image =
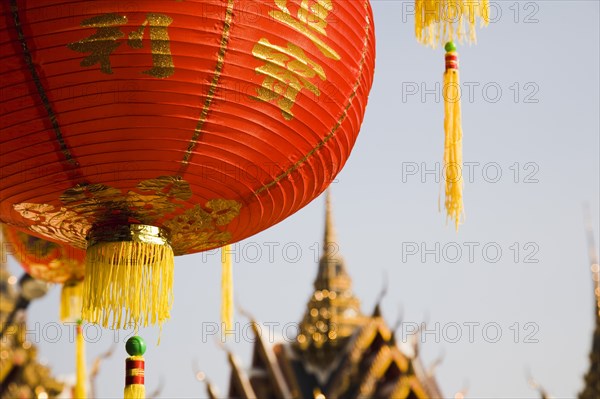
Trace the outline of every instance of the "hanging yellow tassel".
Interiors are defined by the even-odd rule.
[[[130,385],[125,387],[124,392],[124,399],[144,399],[145,397],[145,386],[143,385],[133,384],[135,385]],[[133,359],[135,358],[130,358]]]
[[[115,329],[145,326],[149,324],[162,324],[170,315],[173,298],[174,255],[163,230],[152,226],[138,225],[129,225],[116,232],[112,231],[93,232],[86,255],[86,267],[84,283],[84,296],[82,314],[83,319],[107,328]]]
[[[481,26],[488,26],[490,17],[489,4],[489,0],[415,0],[415,33],[418,41],[423,44],[436,48],[439,44],[451,41],[474,43],[476,42],[476,22],[479,17]]]
[[[133,336],[126,341],[126,351],[131,356],[126,359],[126,372],[124,394],[124,399],[145,399],[145,361],[143,355],[146,350],[146,345],[143,339],[138,336]]]
[[[143,385],[133,384],[135,385],[130,385],[125,387],[124,392],[124,399],[144,399],[145,397],[145,386]],[[133,359],[135,358],[130,358]]]
[[[83,298],[83,281],[70,281],[63,284],[61,292],[60,307],[60,318],[61,322],[75,322],[81,319],[81,315]]]
[[[87,397],[86,393],[87,377],[85,355],[85,343],[83,333],[81,320],[79,320],[76,329],[76,383],[74,389],[74,398],[78,399]]]
[[[82,328],[81,313],[82,307],[83,285],[82,281],[71,281],[63,284],[60,303],[60,319],[62,323],[71,322],[77,322],[75,342],[75,358],[76,380],[73,394],[75,398],[86,398],[87,375],[85,357],[85,343]]]
[[[489,0],[415,0],[415,34],[418,41],[423,44],[434,48],[442,43],[446,43],[446,70],[444,74],[444,86],[443,91],[445,110],[444,126],[445,134],[444,164],[445,186],[445,207],[448,219],[453,219],[456,229],[462,221],[464,214],[463,202],[462,153],[462,131],[458,61],[455,45],[452,41],[476,43],[476,23],[479,18],[481,26],[488,26],[490,18]]]
[[[228,245],[223,247],[221,256],[222,264],[221,292],[222,296],[221,311],[221,319],[223,327],[223,336],[226,336],[227,332],[232,331],[233,321],[233,278],[231,254],[231,246]]]
[[[445,110],[444,125],[445,135],[444,158],[445,192],[445,207],[448,218],[453,219],[457,230],[463,214],[463,182],[462,171],[463,167],[462,156],[462,130],[460,92],[460,85],[458,66],[458,55],[454,43],[448,42],[445,47],[446,51],[446,70],[444,74],[444,102]]]

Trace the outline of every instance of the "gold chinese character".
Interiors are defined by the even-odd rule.
[[[327,35],[326,30],[328,23],[326,20],[333,8],[332,0],[303,0],[298,15],[299,19],[310,27],[316,30],[320,33],[326,36]]]
[[[313,42],[318,49],[327,57],[336,60],[340,60],[341,58],[338,53],[325,43],[317,34],[327,36],[326,29],[328,23],[326,20],[333,8],[332,0],[303,0],[296,17],[293,16],[287,7],[287,0],[274,0],[275,4],[280,9],[271,11],[268,14],[278,21],[287,25],[300,33]]]
[[[130,33],[128,39],[129,46],[133,48],[143,48],[142,40],[146,25],[149,26],[149,32],[151,44],[151,48],[153,63],[153,68],[145,71],[143,73],[159,78],[167,78],[173,75],[174,71],[174,67],[170,47],[170,40],[168,32],[168,27],[174,20],[168,16],[163,14],[148,13],[145,20],[139,29]]]
[[[88,67],[99,63],[102,72],[108,74],[112,74],[110,59],[110,54],[122,44],[116,40],[124,36],[124,35],[117,26],[127,24],[127,17],[114,14],[105,14],[98,16],[83,20],[80,26],[97,28],[97,32],[89,37],[78,42],[68,44],[68,48],[74,51],[84,53],[92,53],[81,61],[80,66]]]
[[[91,53],[79,65],[88,67],[99,63],[101,72],[108,74],[113,74],[110,62],[110,56],[122,43],[117,40],[125,36],[118,26],[128,23],[127,17],[114,14],[105,14],[83,20],[80,26],[97,28],[97,32],[89,37],[78,42],[67,44],[71,50],[83,53]],[[168,16],[162,14],[148,13],[146,19],[138,29],[130,33],[128,37],[128,45],[133,48],[143,48],[143,37],[147,25],[149,27],[150,47],[152,54],[153,68],[142,72],[157,78],[167,78],[173,75],[174,67],[170,47],[170,41],[168,29],[173,20]]]
[[[299,47],[291,43],[284,47],[271,44],[267,39],[263,38],[253,47],[253,54],[256,58],[266,61],[266,65],[256,68],[256,72],[265,76],[262,86],[257,89],[257,99],[268,102],[276,102],[282,112],[283,117],[287,120],[291,120],[294,116],[291,110],[300,91],[305,87],[318,97],[321,91],[308,80],[318,76],[321,80],[326,81],[325,72],[322,67],[307,57],[304,51]]]

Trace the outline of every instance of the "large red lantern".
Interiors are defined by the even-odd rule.
[[[167,319],[171,302],[173,255],[184,255],[222,246],[256,234],[299,210],[323,191],[345,164],[358,134],[373,77],[375,46],[371,9],[368,0],[164,0],[148,1],[4,0],[0,22],[0,73],[2,77],[0,219],[45,238],[88,250],[83,315],[86,320],[116,327],[131,322],[139,326]]]

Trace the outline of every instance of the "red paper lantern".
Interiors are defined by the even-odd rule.
[[[60,315],[61,321],[73,321],[81,318],[82,296],[82,282],[84,277],[85,263],[85,251],[52,242],[31,235],[6,225],[2,225],[2,232],[9,246],[6,251],[11,253],[24,270],[36,279],[52,283],[62,284]]]
[[[109,315],[118,327],[128,320],[138,324],[161,322],[167,317],[171,301],[172,257],[206,250],[244,239],[282,221],[319,195],[343,167],[355,142],[363,118],[374,71],[375,41],[369,0],[265,0],[141,1],[12,0],[2,2],[0,24],[1,130],[0,220],[54,241],[65,242],[88,251],[84,318],[109,326]],[[137,302],[141,291],[148,298]],[[121,318],[122,306],[129,308]]]

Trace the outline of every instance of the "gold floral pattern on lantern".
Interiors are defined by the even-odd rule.
[[[189,208],[188,201],[193,197],[189,183],[179,177],[163,176],[140,182],[135,189],[125,192],[119,189],[101,184],[78,185],[65,191],[60,198],[63,207],[47,204],[25,203],[14,204],[14,209],[24,218],[37,223],[27,227],[32,231],[56,240],[68,242],[80,248],[86,248],[87,244],[86,238],[95,220],[101,223],[138,223],[163,227],[169,231],[171,245],[176,256],[226,245],[231,239],[231,234],[225,227],[238,216],[242,205],[235,200],[217,199],[209,200],[203,205],[195,205]]]

